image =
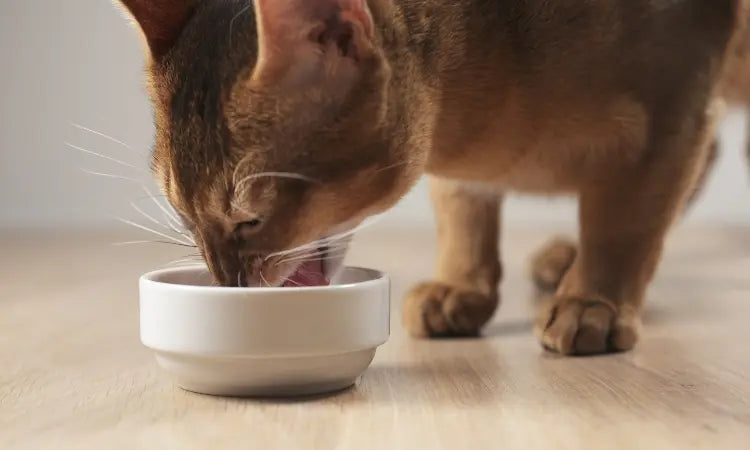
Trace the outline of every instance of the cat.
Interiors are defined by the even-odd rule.
[[[440,238],[436,280],[417,285],[405,298],[402,323],[414,337],[476,335],[495,313],[502,270],[498,246],[502,193],[513,190],[544,194],[572,194],[580,196],[580,245],[561,276],[553,300],[540,318],[536,331],[545,349],[569,356],[630,350],[637,342],[643,296],[660,259],[664,237],[708,163],[733,43],[746,15],[741,0],[411,0],[120,0],[143,32],[148,54],[148,84],[155,111],[154,173],[167,197],[191,232],[217,282],[227,286],[278,286],[284,284],[324,284],[338,268],[349,236],[364,219],[392,208],[425,173],[430,176]]]

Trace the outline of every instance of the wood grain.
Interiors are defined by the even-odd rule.
[[[20,233],[0,236],[0,449],[204,449],[211,448],[378,449],[545,449],[626,449],[747,448],[750,437],[750,234],[747,230],[681,230],[671,240],[666,261],[650,294],[642,344],[633,353],[585,359],[566,359],[542,353],[530,331],[535,305],[525,271],[528,254],[550,235],[516,230],[506,233],[504,253],[507,274],[503,289],[504,305],[483,338],[451,341],[409,341],[399,325],[399,297],[409,285],[430,274],[435,251],[430,232],[371,232],[358,238],[350,262],[385,269],[394,277],[393,337],[379,352],[370,370],[355,388],[331,397],[279,401],[214,398],[187,393],[173,386],[138,340],[136,277],[187,252],[168,248],[114,248],[107,243],[130,238],[116,235],[51,235]]]

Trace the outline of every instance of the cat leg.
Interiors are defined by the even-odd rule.
[[[543,294],[555,292],[573,263],[578,251],[578,244],[572,240],[564,238],[555,238],[543,247],[531,257],[530,274],[533,282],[538,291]],[[692,189],[692,193],[686,205],[685,212],[689,210],[704,189],[708,178],[718,159],[719,153],[719,147],[718,138],[715,138],[709,148],[708,158],[703,166],[702,174]],[[750,143],[747,154],[750,158]]]
[[[636,344],[644,295],[660,260],[665,236],[670,225],[681,211],[708,161],[718,115],[713,107],[706,116],[685,121],[679,131],[658,133],[651,142],[654,146],[646,162],[630,171],[607,175],[608,179],[598,183],[592,183],[582,189],[580,204],[580,248],[553,299],[546,305],[535,327],[536,333],[545,349],[567,355],[585,355],[630,350]]]
[[[488,189],[447,179],[432,178],[431,183],[431,192],[436,214],[438,233],[438,260],[435,280],[422,283],[413,288],[406,298],[403,311],[403,321],[408,332],[415,337],[439,337],[476,335],[491,318],[498,305],[498,286],[501,276],[501,266],[499,258],[500,209],[501,195]]]

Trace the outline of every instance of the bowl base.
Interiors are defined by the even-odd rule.
[[[230,386],[206,385],[187,385],[177,384],[180,388],[188,392],[206,395],[224,397],[247,398],[281,398],[304,397],[329,394],[343,391],[355,385],[359,376],[357,379],[340,382],[301,385],[295,386],[236,387]]]
[[[343,390],[353,385],[370,364],[377,349],[372,348],[343,354],[300,357],[239,357],[199,356],[156,351],[157,363],[174,378],[178,386],[187,391],[208,395],[238,397],[287,397],[325,394]]]

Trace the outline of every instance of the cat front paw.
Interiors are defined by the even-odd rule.
[[[590,355],[631,350],[636,344],[640,327],[640,318],[636,309],[628,305],[617,305],[609,301],[598,299],[589,299],[567,296],[559,296],[554,298],[546,305],[535,326],[535,332],[543,347],[547,350],[565,355]]]
[[[403,308],[403,322],[406,329],[413,337],[421,338],[442,337],[457,337],[476,336],[484,325],[490,320],[498,305],[498,296],[485,296],[478,292],[459,288],[437,282],[426,282],[416,286],[407,294]]]

